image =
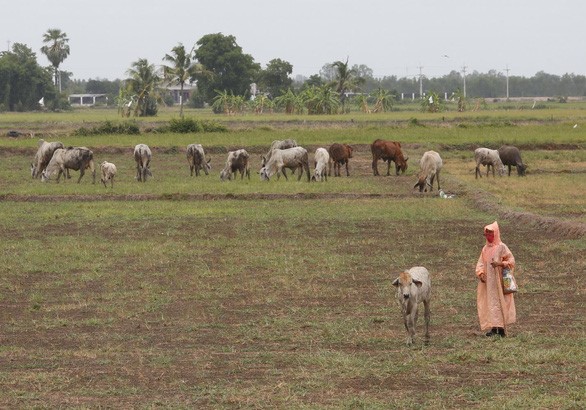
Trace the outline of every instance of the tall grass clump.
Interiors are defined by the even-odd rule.
[[[136,121],[127,121],[119,123],[114,123],[110,121],[105,121],[99,125],[90,128],[82,127],[76,129],[73,134],[76,136],[107,135],[114,134],[137,135],[140,134],[140,129]]]
[[[188,118],[184,118],[178,119],[174,118],[169,121],[169,124],[158,128],[157,132],[187,133],[210,132],[223,132],[227,131],[227,127],[215,121],[209,120],[199,120]]]

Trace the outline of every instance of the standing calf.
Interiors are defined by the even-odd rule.
[[[101,179],[100,181],[105,185],[103,186],[107,187],[106,183],[109,181],[111,182],[111,188],[113,188],[113,186],[114,178],[117,172],[116,166],[112,163],[105,161],[100,164],[101,175]]]
[[[397,289],[396,297],[401,309],[405,327],[408,333],[407,345],[413,344],[415,336],[415,329],[418,316],[418,304],[423,302],[424,306],[425,332],[425,343],[429,342],[430,303],[431,293],[431,283],[428,270],[424,267],[414,267],[401,273],[392,283]]]

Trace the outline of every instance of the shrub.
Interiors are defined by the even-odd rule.
[[[182,119],[172,119],[168,125],[160,127],[155,131],[160,132],[187,133],[210,132],[224,132],[228,129],[223,125],[214,121],[201,120],[197,120],[189,118],[184,118]]]
[[[100,135],[109,134],[121,134],[136,135],[140,134],[140,130],[138,124],[134,121],[128,121],[121,123],[115,124],[110,121],[105,121],[99,125],[91,128],[82,127],[75,130],[73,135],[80,136]]]

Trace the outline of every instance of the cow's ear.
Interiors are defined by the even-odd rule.
[[[417,280],[413,280],[413,283],[419,288],[421,288],[422,284],[422,282]]]
[[[396,278],[392,283],[393,286],[398,287],[399,283],[399,278]]]
[[[408,161],[409,157],[407,156],[405,157],[404,158],[405,162]]]
[[[417,183],[416,181],[416,183],[413,187],[413,189],[414,189],[420,186],[419,180]]]
[[[207,161],[208,165],[210,163],[211,159],[211,157],[209,157]]]

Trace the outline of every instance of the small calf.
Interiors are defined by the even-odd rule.
[[[424,267],[414,267],[401,273],[392,283],[397,289],[396,297],[401,309],[405,327],[408,333],[407,345],[413,344],[415,337],[415,329],[418,316],[418,304],[424,302],[425,336],[425,344],[429,342],[430,303],[431,291],[431,283],[428,270]]]
[[[109,181],[111,182],[111,188],[113,188],[113,186],[114,178],[117,172],[116,166],[112,163],[105,161],[100,164],[101,174],[101,179],[100,181],[105,185],[103,186],[107,187],[106,183]]]

